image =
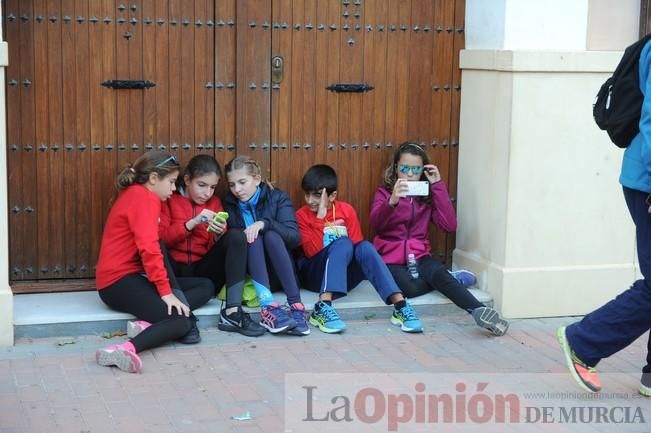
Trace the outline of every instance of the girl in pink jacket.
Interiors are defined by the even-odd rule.
[[[406,142],[397,149],[385,171],[384,184],[376,192],[371,208],[370,222],[376,232],[373,242],[397,283],[407,298],[413,298],[437,290],[451,300],[458,306],[471,314],[477,324],[498,336],[504,335],[510,325],[495,310],[483,304],[449,272],[443,264],[432,256],[429,240],[429,227],[430,223],[449,233],[456,231],[457,226],[456,215],[445,185],[436,166],[431,163],[427,154],[418,144]],[[429,194],[425,196],[408,195],[410,190],[410,181],[428,181]]]

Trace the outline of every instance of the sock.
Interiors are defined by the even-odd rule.
[[[406,300],[402,299],[404,300],[399,301],[395,303],[394,302],[394,306],[397,311],[401,309],[406,306]]]
[[[126,351],[133,353],[137,353],[136,352],[135,346],[130,342],[132,341],[127,341],[123,343],[118,345],[120,347]]]
[[[321,309],[320,303],[322,303],[332,306],[332,302],[330,299],[329,301],[323,300],[318,300],[320,301],[316,303],[314,307],[315,312],[319,312]]]

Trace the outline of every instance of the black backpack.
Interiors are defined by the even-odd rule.
[[[614,144],[621,148],[627,148],[639,131],[639,124],[643,95],[640,90],[639,79],[639,57],[644,46],[651,38],[650,33],[637,42],[627,47],[612,76],[606,80],[600,89],[593,107],[593,116],[599,128],[606,131]]]

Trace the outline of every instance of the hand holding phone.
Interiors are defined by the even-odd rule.
[[[229,216],[228,212],[223,211],[219,211],[221,212],[216,213],[211,222],[210,221],[206,230],[209,232],[214,232],[218,234],[222,234],[226,228],[226,222]]]
[[[429,195],[429,182],[425,181],[407,181],[407,191],[406,195],[411,196],[425,196]]]

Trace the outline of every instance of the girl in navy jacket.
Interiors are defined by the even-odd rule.
[[[305,309],[302,303],[290,251],[299,245],[300,239],[294,206],[287,194],[262,181],[261,170],[256,161],[244,156],[239,156],[226,164],[225,169],[228,181],[229,192],[224,201],[224,206],[229,214],[229,228],[243,230],[248,240],[248,270],[256,290],[261,306],[261,324],[272,333],[289,333],[297,335],[306,335],[310,332],[305,317]],[[290,309],[289,314],[275,302],[271,294],[271,281],[285,292]]]

